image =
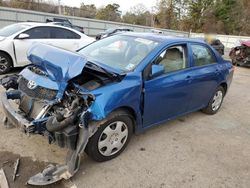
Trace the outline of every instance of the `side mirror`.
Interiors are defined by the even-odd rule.
[[[165,71],[165,69],[163,65],[152,65],[151,78],[153,78],[163,74]]]
[[[21,39],[27,39],[31,36],[30,35],[23,33],[22,33],[16,38]]]

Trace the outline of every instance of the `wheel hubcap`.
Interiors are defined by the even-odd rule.
[[[3,72],[8,68],[8,62],[6,58],[1,56],[0,57],[0,71]]]
[[[212,109],[214,111],[218,110],[222,102],[223,96],[223,95],[222,91],[217,91],[213,98]]]
[[[127,125],[123,122],[122,121],[118,121],[112,123],[105,128],[100,137],[98,143],[98,149],[101,154],[105,156],[110,156],[120,151],[126,142],[128,135],[128,129]]]

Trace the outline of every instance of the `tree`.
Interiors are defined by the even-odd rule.
[[[128,12],[122,17],[123,21],[127,23],[140,25],[151,26],[152,24],[152,16],[153,16],[147,9],[143,4],[139,4],[135,6],[131,8],[132,9]]]
[[[101,8],[97,11],[96,18],[98,19],[110,21],[121,21],[121,11],[119,11],[120,6],[121,5],[113,3],[115,4],[109,4],[105,7]]]
[[[209,0],[190,0],[189,3],[189,9],[188,7],[189,15],[189,20],[188,20],[191,27],[189,28],[192,29],[194,31],[202,32],[203,28],[204,20],[203,21],[204,15],[205,12],[206,14],[206,11],[213,8],[214,2],[215,1]]]
[[[95,18],[97,13],[97,9],[95,5],[93,4],[87,5],[86,6],[83,2],[80,7],[80,16],[82,17],[91,18]]]
[[[238,0],[218,0],[215,5],[215,15],[219,21],[220,20],[224,25],[224,32],[227,34],[231,33],[235,33],[239,32],[240,28],[240,23],[239,21],[242,15],[241,15],[242,13],[240,4]]]
[[[160,0],[160,1],[157,6],[158,12],[156,15],[156,22],[159,27],[161,27],[169,29],[177,29],[178,25],[178,14],[176,10],[177,4],[176,5],[177,1],[175,0]]]

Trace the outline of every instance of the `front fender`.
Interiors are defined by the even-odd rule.
[[[108,86],[103,87],[92,92],[96,97],[95,102],[90,106],[89,111],[92,115],[92,119],[98,121],[105,119],[110,113],[119,108],[123,107],[127,107],[133,110],[136,116],[137,125],[141,125],[141,113],[140,111],[141,101],[142,85],[141,76],[129,75],[131,76],[126,76],[122,81],[118,83],[114,83]]]

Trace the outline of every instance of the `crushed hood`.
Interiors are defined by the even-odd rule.
[[[87,59],[75,53],[65,50],[48,45],[39,43],[35,43],[29,50],[27,55],[29,60],[35,65],[39,67],[43,70],[48,73],[50,79],[57,82],[65,83],[71,79],[81,74],[82,71],[84,67],[87,62]]]

